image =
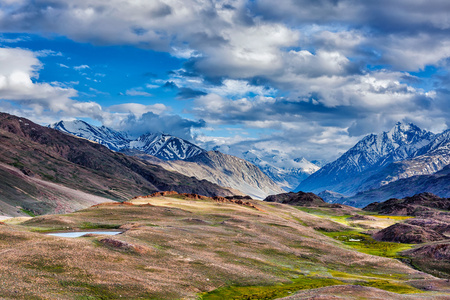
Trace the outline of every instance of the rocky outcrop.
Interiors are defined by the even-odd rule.
[[[369,220],[371,221],[378,220],[374,217],[363,215],[357,214],[353,216],[352,216],[346,219],[349,220],[356,221]]]
[[[412,225],[419,226],[426,229],[435,231],[441,234],[445,234],[450,233],[450,223],[445,220],[442,221],[433,219],[422,219],[414,218],[416,219],[411,219],[406,221],[406,223]]]
[[[373,235],[374,239],[381,241],[394,242],[412,244],[418,244],[422,243],[438,241],[447,239],[447,237],[431,229],[425,227],[404,223],[398,223],[379,231]]]
[[[435,195],[431,193],[421,193],[411,197],[407,197],[402,199],[398,199],[394,198],[388,200],[381,203],[375,202],[368,205],[362,210],[377,212],[381,214],[392,215],[417,216],[421,215],[425,212],[430,211],[430,207],[431,208],[442,210],[450,210],[450,198],[442,198]]]
[[[100,243],[108,247],[116,250],[127,251],[135,252],[136,253],[141,254],[145,253],[150,252],[150,249],[147,247],[132,244],[118,240],[109,238],[106,238],[99,240]]]
[[[292,192],[268,196],[268,197],[263,200],[269,202],[274,202],[292,205],[299,206],[306,206],[310,207],[327,205],[327,203],[321,198],[313,193],[305,193],[300,191],[296,193]]]
[[[443,260],[450,261],[450,243],[437,243],[439,244],[435,244],[427,245],[417,248],[405,251],[403,253],[407,255],[416,257],[427,258],[435,260]]]

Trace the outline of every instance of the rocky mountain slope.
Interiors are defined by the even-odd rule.
[[[141,151],[147,154],[152,155],[165,160],[169,160],[186,159],[197,155],[206,151],[199,147],[183,139],[166,134],[160,133],[149,133],[134,139],[130,137],[125,133],[113,130],[104,126],[99,127],[91,125],[81,120],[63,121],[50,125],[49,127],[64,132],[93,141],[103,145],[114,151],[133,150]]]
[[[124,199],[140,194],[146,194],[161,190],[174,190],[180,192],[193,192],[204,195],[214,196],[218,195],[227,196],[233,194],[229,190],[207,181],[202,181],[176,173],[167,171],[161,167],[120,153],[114,152],[99,144],[38,125],[26,119],[0,113],[0,189],[0,214],[14,215],[21,214],[27,211],[37,214],[72,211],[100,201],[105,201],[105,198],[117,200]]]
[[[398,124],[388,132],[376,135],[372,134],[365,137],[337,160],[325,166],[302,182],[296,190],[319,192],[329,190],[349,196],[367,190],[376,189],[401,179],[419,175],[428,175],[433,174],[441,170],[450,163],[450,132],[446,131],[437,135],[423,130],[412,124]]]
[[[418,216],[420,216],[432,209],[437,210],[436,212],[443,210],[450,211],[450,198],[442,198],[431,193],[421,193],[410,197],[406,197],[402,199],[392,198],[383,202],[375,202],[368,205],[363,210],[375,212],[382,214],[389,215]]]
[[[277,156],[265,156],[251,150],[242,153],[242,157],[246,160],[254,164],[260,168],[262,172],[266,174],[270,178],[286,191],[290,191],[299,185],[302,181],[321,168],[317,165],[309,161],[302,157],[293,160],[281,155]]]
[[[128,138],[125,133],[121,133],[105,127],[98,127],[90,125],[83,121],[76,121],[68,122],[62,121],[50,126],[56,129],[103,144],[113,150],[140,157],[167,169],[173,171],[202,180],[207,180],[222,186],[228,187],[258,199],[263,199],[268,195],[284,192],[283,190],[258,168],[252,164],[242,159],[215,151],[208,152],[189,142],[173,136],[157,133],[148,133],[134,140]]]
[[[441,197],[450,197],[450,165],[446,165],[442,170],[431,175],[419,175],[395,181],[381,187],[358,193],[354,196],[342,198],[336,202],[359,207],[363,207],[373,202],[378,202],[393,198],[402,198],[425,192],[433,193]]]
[[[216,151],[208,151],[184,160],[177,160],[165,161],[146,155],[135,153],[139,157],[148,161],[159,165],[168,170],[175,171],[188,176],[192,176],[201,180],[207,180],[222,186],[231,188],[239,191],[256,199],[263,199],[269,195],[283,192],[283,190],[257,167],[245,160]]]

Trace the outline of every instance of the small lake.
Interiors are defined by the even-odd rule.
[[[60,237],[64,237],[73,238],[80,237],[87,234],[109,235],[116,235],[121,233],[124,231],[72,231],[70,232],[64,232],[50,233],[46,233],[46,235],[48,235]]]

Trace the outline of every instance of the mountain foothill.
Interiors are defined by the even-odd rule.
[[[379,299],[380,295],[387,299],[450,299],[450,130],[435,135],[412,124],[396,124],[390,131],[366,136],[335,161],[319,166],[302,158],[283,165],[250,149],[239,157],[204,149],[186,140],[164,133],[148,133],[137,137],[102,126],[94,126],[82,121],[61,121],[45,127],[21,117],[0,113],[0,217],[0,243],[2,268],[7,270],[1,280],[0,293],[8,299],[16,296],[15,291],[26,298],[88,297],[94,299],[138,298],[165,299],[330,299],[340,294],[344,299]],[[47,232],[97,230],[119,230],[118,236],[107,237],[98,232],[89,231],[77,239],[50,237],[43,234]],[[117,281],[117,267],[127,274]],[[38,287],[30,278],[43,278]]]

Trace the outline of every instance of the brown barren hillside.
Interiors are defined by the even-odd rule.
[[[36,214],[73,211],[108,199],[117,200],[125,200],[136,195],[147,194],[161,190],[174,190],[179,192],[196,193],[208,196],[230,196],[232,192],[215,184],[167,171],[159,166],[119,153],[114,152],[98,144],[38,125],[26,119],[6,114],[0,112],[0,214],[13,215],[21,215],[25,211]],[[91,200],[84,194],[96,196]],[[77,196],[77,192],[84,193],[82,197]],[[53,184],[51,188],[46,182]]]
[[[0,281],[0,293],[4,298],[91,299],[273,299],[291,295],[298,291],[329,286],[336,291],[342,290],[342,286],[354,285],[374,288],[355,289],[354,296],[363,297],[369,289],[371,295],[378,290],[383,295],[391,295],[408,299],[444,299],[450,296],[442,280],[413,269],[397,260],[362,253],[322,233],[339,232],[345,233],[353,227],[304,212],[293,206],[252,200],[245,200],[255,207],[232,202],[222,202],[209,198],[172,194],[133,198],[125,204],[111,204],[99,205],[70,214],[38,216],[15,226],[12,219],[7,225],[0,225],[0,263],[2,274]],[[122,230],[122,234],[107,237],[93,234],[78,238],[63,238],[43,235],[50,230],[81,230],[111,228]],[[436,287],[434,291],[425,290],[431,283]]]

